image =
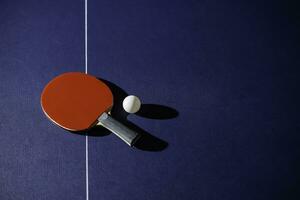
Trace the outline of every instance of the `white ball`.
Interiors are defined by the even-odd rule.
[[[126,112],[131,113],[135,113],[139,110],[141,106],[141,102],[139,98],[133,95],[130,95],[126,97],[123,101],[123,107]]]

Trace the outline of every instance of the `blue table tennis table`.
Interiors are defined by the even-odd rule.
[[[299,7],[296,1],[221,1],[187,0],[161,1],[79,0],[1,0],[0,5],[0,200],[189,200],[293,200],[300,199],[300,173],[299,66]],[[107,81],[115,96],[115,105],[111,115],[139,133],[143,136],[132,149],[108,131],[99,126],[83,133],[73,133],[60,128],[49,121],[40,107],[40,94],[46,84],[57,75],[72,71],[85,72]],[[122,109],[122,100],[129,94],[139,96],[143,104],[139,113],[129,115]]]

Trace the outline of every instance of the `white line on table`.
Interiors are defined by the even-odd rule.
[[[85,149],[86,167],[86,200],[89,200],[89,168],[88,151],[88,135],[86,135],[85,145]],[[88,62],[87,45],[87,13],[87,1],[89,0],[85,0],[85,72],[87,75],[88,71]]]

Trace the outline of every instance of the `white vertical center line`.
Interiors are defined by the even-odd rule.
[[[86,174],[86,200],[89,200],[89,170],[88,149],[88,135],[86,135],[85,146],[85,154]],[[87,9],[87,1],[89,0],[85,0],[85,72],[87,75],[88,71],[88,59],[87,42]]]

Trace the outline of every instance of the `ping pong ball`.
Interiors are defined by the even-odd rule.
[[[141,102],[139,98],[133,95],[130,95],[126,97],[123,101],[123,107],[126,112],[131,113],[135,113],[139,110],[141,106]]]

